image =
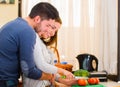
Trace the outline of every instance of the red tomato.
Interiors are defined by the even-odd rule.
[[[92,85],[96,84],[96,80],[97,82],[96,78],[89,78],[88,81],[88,83]]]
[[[95,78],[96,80],[96,84],[99,84],[100,81],[99,78]]]
[[[86,86],[87,84],[87,80],[85,79],[78,79],[78,85],[82,86]]]

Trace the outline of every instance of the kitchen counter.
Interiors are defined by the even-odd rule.
[[[102,84],[106,86],[107,87],[120,87],[120,83],[115,82],[110,80],[106,81],[108,82],[100,82],[100,84]]]
[[[120,87],[120,83],[115,82],[110,80],[106,81],[108,82],[100,82],[100,84],[104,85],[106,87]],[[59,83],[56,82],[58,86],[59,87],[70,87],[72,86],[67,86],[63,84]]]

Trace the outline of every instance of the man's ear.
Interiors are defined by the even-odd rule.
[[[40,16],[36,16],[34,19],[34,20],[36,23],[40,23],[41,19]]]

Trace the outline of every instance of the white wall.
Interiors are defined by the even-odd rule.
[[[11,20],[16,18],[17,16],[18,18],[18,0],[15,0],[15,4],[0,4],[0,27],[3,25],[7,22]]]

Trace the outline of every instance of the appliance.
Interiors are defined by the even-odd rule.
[[[91,77],[95,77],[94,78],[96,77],[100,79],[99,80],[102,82],[106,82],[107,80],[108,73],[107,72],[103,70],[104,71],[98,71],[90,72],[89,78]]]
[[[101,82],[107,81],[107,75],[108,77],[107,71],[103,70],[105,71],[98,71],[98,60],[94,55],[85,53],[86,54],[79,54],[76,58],[78,59],[79,65],[79,69],[83,69],[89,71],[90,75],[89,74],[89,78],[92,77],[98,77]]]
[[[98,60],[94,55],[85,53],[86,54],[81,54],[76,57],[78,60],[79,64],[79,68],[82,69],[88,70],[90,72],[99,70],[98,69]]]

